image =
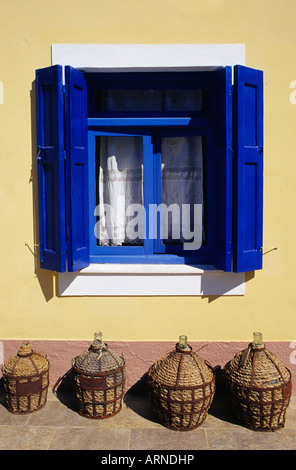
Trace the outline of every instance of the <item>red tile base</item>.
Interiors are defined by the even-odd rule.
[[[175,349],[175,342],[108,341],[108,346],[124,356],[126,363],[127,380],[126,389],[127,390],[138,382],[148,370],[150,366],[158,359],[166,353]],[[71,380],[70,373],[73,359],[90,346],[92,341],[32,340],[31,345],[33,350],[47,356],[50,362],[50,386],[53,388],[59,384],[66,387],[71,386]],[[247,342],[194,342],[189,342],[195,352],[208,361],[214,367],[223,367],[237,352],[247,347]],[[292,374],[292,381],[293,385],[292,394],[296,394],[296,343],[288,342],[266,342],[266,347],[280,358]],[[4,362],[9,358],[18,352],[22,340],[2,340],[0,344],[3,352],[2,359]]]

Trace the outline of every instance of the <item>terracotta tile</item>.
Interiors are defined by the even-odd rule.
[[[237,427],[236,429],[207,429],[206,432],[210,449],[223,450],[287,450],[288,447],[280,431],[272,432],[262,432],[249,430],[245,428],[241,428]]]
[[[43,411],[37,416],[30,419],[30,424],[48,425],[52,424],[57,425],[81,426],[107,428],[122,428],[161,427],[149,402],[145,400],[141,400],[137,402],[128,401],[128,406],[123,400],[122,409],[116,416],[104,419],[94,419],[83,417],[78,414],[73,396],[69,395],[60,395],[59,398],[53,397],[48,401]]]
[[[280,431],[284,439],[287,444],[289,450],[296,450],[296,429],[290,429],[284,428],[284,429]]]
[[[57,401],[59,400],[56,394],[57,393],[52,392],[54,391],[50,389],[48,390],[47,401]]]
[[[8,426],[4,426],[0,425],[0,433],[1,437],[0,442],[0,450],[48,450],[54,431],[54,427],[44,427],[16,426],[12,425]]]
[[[94,433],[92,428],[70,427],[58,427],[55,431],[49,450],[128,450],[129,444],[129,432],[123,429],[118,430],[114,429],[98,430]]]
[[[201,429],[191,430],[193,431],[180,432],[171,430],[164,428],[159,429],[135,429],[131,430],[130,449],[133,450],[205,450],[208,448],[205,434],[205,431]]]
[[[77,414],[73,410],[69,410],[66,406],[57,401],[48,401],[46,406],[37,412],[30,415],[28,422],[29,425],[44,426],[62,426],[68,424],[76,424],[77,420]]]
[[[130,408],[129,409],[124,403],[122,409],[118,414],[113,417],[106,419],[100,421],[102,428],[125,428],[129,429],[136,428],[157,428],[162,427],[153,414],[151,416],[144,413],[139,413]]]
[[[0,421],[1,425],[17,425],[24,426],[28,421],[31,414],[25,414],[21,415],[12,413],[5,407],[7,406],[0,405]]]
[[[236,423],[231,415],[228,404],[218,396],[210,410],[204,423],[196,430],[185,432],[179,432],[168,430],[159,423],[145,392],[138,393],[138,391],[128,394],[125,398],[121,412],[114,417],[102,420],[88,419],[79,415],[76,410],[75,401],[72,393],[55,395],[49,392],[47,403],[43,409],[27,415],[14,415],[7,410],[3,399],[0,404],[0,449],[75,449],[90,450],[94,449],[109,450],[117,449],[160,450],[239,449],[256,449],[277,450],[296,449],[296,396],[292,397],[286,416],[286,424],[284,429],[273,433],[257,432],[251,431]]]
[[[208,429],[209,428],[216,428],[220,429],[225,428],[235,428],[240,425],[239,424],[233,420],[227,420],[222,419],[219,417],[208,414],[208,415],[205,421],[201,424],[200,428]]]
[[[291,402],[288,408],[287,407],[286,416],[285,429],[289,428],[290,429],[296,429],[296,402],[293,400],[291,400]]]

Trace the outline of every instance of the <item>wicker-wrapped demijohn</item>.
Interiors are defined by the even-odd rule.
[[[17,353],[5,362],[3,366],[3,372],[4,388],[7,407],[10,412],[17,414],[25,414],[34,412],[39,410],[46,404],[49,382],[49,369],[50,367],[48,359],[42,355],[32,350],[31,345],[29,341],[24,341],[21,345]]]
[[[253,342],[249,344],[247,348],[237,353],[225,366],[223,370],[223,380],[231,406],[238,420],[246,427],[258,431],[275,431],[284,427],[285,423],[286,411],[289,404],[292,390],[292,386],[291,373],[274,353],[268,351],[263,342],[261,333],[253,333]]]
[[[158,360],[151,366],[148,372],[147,381],[149,391],[149,395],[156,414],[161,423],[166,427],[178,431],[188,431],[196,428],[201,425],[206,418],[215,393],[215,378],[213,369],[210,364],[205,361],[192,351],[192,347],[187,344],[187,336],[180,336],[179,341],[176,345],[175,349]]]
[[[78,413],[88,418],[99,419],[109,418],[120,412],[122,405],[126,375],[124,358],[116,352],[109,348],[107,344],[102,341],[102,336],[101,332],[96,332],[94,336],[94,340],[90,347],[75,358],[73,363],[74,381],[74,391],[76,399]]]

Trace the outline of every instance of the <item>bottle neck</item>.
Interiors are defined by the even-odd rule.
[[[90,347],[90,349],[97,350],[101,350],[102,348],[106,348],[107,345],[103,342],[102,335],[102,333],[100,332],[96,332],[94,335],[94,339],[92,344]]]
[[[32,355],[33,353],[30,342],[28,341],[24,341],[20,347],[20,348],[17,354],[20,357],[27,357]]]
[[[179,341],[176,345],[176,350],[183,353],[187,353],[192,351],[192,349],[187,343],[187,336],[183,335],[179,336]]]
[[[253,341],[251,344],[251,348],[254,350],[260,350],[265,349],[265,345],[262,340],[262,333],[258,332],[254,332],[253,335]]]

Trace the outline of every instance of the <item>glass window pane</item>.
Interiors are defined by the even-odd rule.
[[[109,112],[148,111],[161,111],[161,90],[151,90],[147,89],[141,90],[114,90],[103,90],[102,95],[102,111]]]
[[[127,136],[102,136],[96,139],[97,190],[97,198],[99,206],[96,213],[100,215],[96,228],[96,235],[99,245],[108,246],[142,245],[144,237],[143,188],[143,141],[142,137]]]
[[[107,112],[182,112],[194,112],[202,110],[203,96],[202,90],[198,89],[191,90],[187,89],[170,89],[166,90],[150,89],[141,89],[137,90],[123,89],[112,89],[108,90],[102,90],[101,99],[98,100],[100,111]]]
[[[196,136],[189,136],[187,137],[166,137],[161,139],[162,171],[162,202],[163,206],[162,219],[162,238],[164,243],[175,244],[185,243],[188,244],[187,249],[195,249],[199,248],[202,242],[203,234],[203,205],[204,201],[203,192],[203,146],[202,137]]]
[[[166,90],[165,95],[165,102],[164,109],[167,111],[202,111],[202,90],[199,89],[195,90],[189,90],[185,89],[183,90]]]

